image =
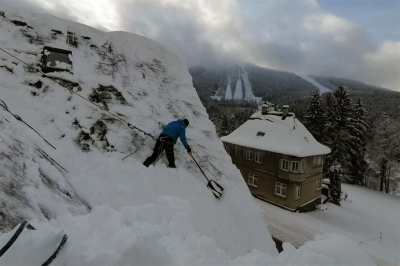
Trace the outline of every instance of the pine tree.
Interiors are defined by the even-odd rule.
[[[304,124],[306,127],[315,138],[318,141],[322,141],[323,137],[323,133],[325,124],[325,112],[322,105],[322,100],[320,95],[317,91],[312,97],[310,102],[307,108],[307,112],[304,120]]]
[[[322,139],[322,143],[331,148],[331,153],[326,156],[324,167],[324,173],[327,173],[330,167],[337,164],[341,166],[342,172],[342,176],[346,182],[354,183],[354,179],[352,173],[352,159],[356,154],[357,143],[356,138],[352,136],[352,132],[355,132],[355,123],[353,117],[353,106],[347,90],[343,86],[339,86],[337,90],[333,93],[329,93],[326,97],[326,115],[324,131]]]
[[[365,107],[359,98],[358,98],[356,103],[354,107],[353,120],[352,135],[355,142],[355,153],[352,157],[352,167],[351,172],[354,182],[359,185],[364,185],[364,174],[367,168],[367,162],[365,161],[366,145],[366,133],[369,127],[366,122],[366,111]]]
[[[356,131],[353,116],[352,102],[349,96],[347,89],[342,86],[338,86],[338,89],[333,94],[335,100],[330,102],[331,108],[329,108],[328,112],[332,116],[327,119],[330,126],[325,130],[329,130],[327,143],[332,151],[329,157],[331,163],[336,162],[340,165],[342,170],[344,181],[354,183],[353,177],[351,173],[352,171],[352,159],[356,154],[357,140],[351,133]],[[328,167],[334,164],[328,164],[327,167]],[[327,105],[329,104],[327,100]]]
[[[347,90],[344,86],[338,86],[338,87],[333,94],[334,94],[336,101],[337,105],[337,113],[338,117],[337,118],[338,126],[342,128],[349,128],[351,124],[351,120],[353,115],[352,108],[352,102],[349,96],[349,94]]]
[[[330,167],[326,175],[327,175],[330,181],[330,188],[331,202],[336,205],[340,206],[341,192],[341,191],[342,169],[340,165],[335,165]]]

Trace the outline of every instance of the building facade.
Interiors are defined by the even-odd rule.
[[[276,112],[266,109],[263,115],[261,111],[252,116],[250,120],[229,135],[221,139],[227,152],[231,157],[233,162],[240,171],[252,194],[259,198],[291,211],[298,211],[303,212],[313,210],[318,203],[320,205],[322,184],[323,155],[329,153],[330,149],[317,142],[301,123],[296,119],[292,113]]]

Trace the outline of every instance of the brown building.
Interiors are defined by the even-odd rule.
[[[231,157],[233,162],[241,172],[252,194],[259,198],[289,210],[302,212],[313,210],[317,204],[320,204],[322,183],[322,175],[323,155],[330,153],[330,149],[318,142],[293,114],[288,112],[288,106],[284,106],[283,112],[270,111],[267,106],[263,105],[262,110],[256,113],[245,123],[229,135],[221,138],[226,150]]]

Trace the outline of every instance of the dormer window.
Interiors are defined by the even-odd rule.
[[[264,132],[259,132],[258,131],[257,136],[263,137],[265,134]]]

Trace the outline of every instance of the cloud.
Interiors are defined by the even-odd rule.
[[[393,41],[386,41],[375,51],[364,56],[365,65],[367,69],[364,73],[366,75],[360,75],[360,79],[376,80],[385,87],[392,88],[397,88],[400,92],[400,41],[395,42]]]
[[[60,17],[77,21],[104,30],[122,30],[139,34],[176,47],[184,56],[189,66],[198,65],[222,65],[228,62],[243,60],[267,67],[289,71],[301,74],[327,75],[357,79],[371,84],[400,90],[399,70],[400,66],[398,42],[387,41],[379,46],[373,43],[363,28],[322,9],[316,0],[269,0],[257,1],[235,0],[102,0],[78,0],[74,1],[54,0],[4,0],[12,6],[52,14]]]

